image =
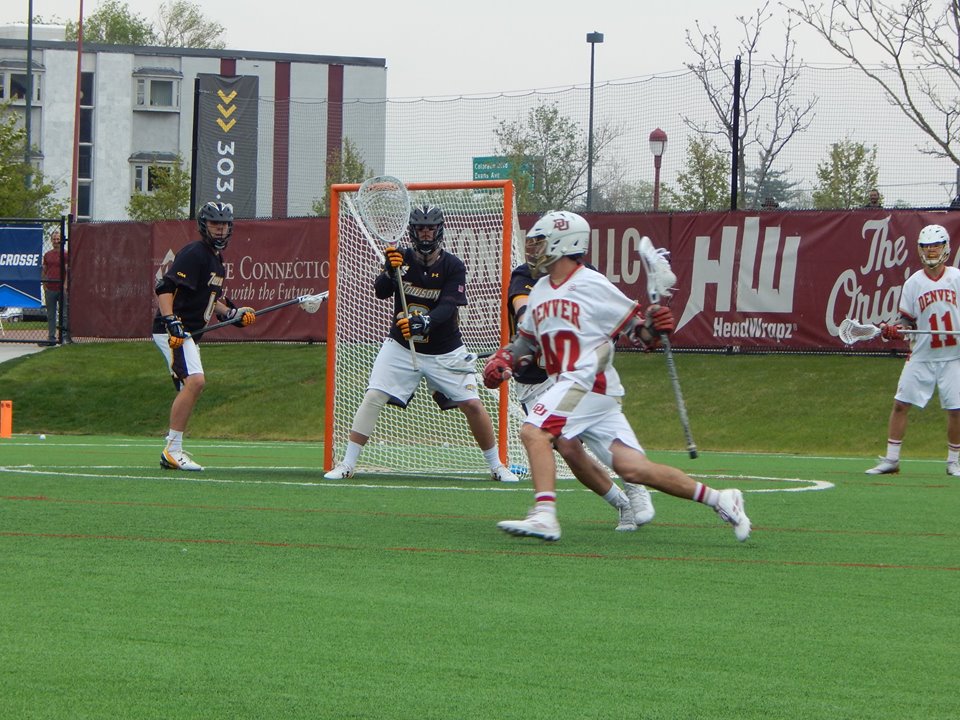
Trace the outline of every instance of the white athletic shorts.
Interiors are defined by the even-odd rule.
[[[458,403],[479,397],[476,374],[476,356],[469,353],[463,346],[452,352],[440,355],[417,354],[418,370],[413,369],[411,350],[388,337],[379,351],[373,366],[368,383],[368,389],[380,390],[393,398],[404,406],[409,402],[418,388],[421,377],[425,378],[430,392],[438,391],[454,402]]]
[[[960,359],[943,361],[923,362],[907,360],[901,372],[895,397],[898,401],[924,408],[932,397],[935,389],[938,391],[941,408],[945,410],[960,409]]]
[[[609,466],[612,462],[611,446],[615,440],[620,440],[623,444],[640,452],[644,451],[623,412],[620,398],[591,392],[571,381],[560,381],[543,393],[530,410],[525,421],[549,432],[555,437],[580,438],[600,461]]]
[[[168,333],[153,333],[153,340],[165,358],[170,373],[178,387],[187,376],[205,373],[202,366],[198,345],[192,338],[187,338],[181,348],[175,351],[170,348],[168,341]]]
[[[525,411],[529,411],[540,397],[551,387],[554,385],[554,380],[549,377],[541,383],[531,384],[514,382],[516,399],[523,407]]]

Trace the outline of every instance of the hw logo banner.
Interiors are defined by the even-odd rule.
[[[780,226],[765,227],[762,246],[760,240],[760,218],[747,216],[744,220],[742,238],[738,238],[738,226],[723,226],[718,247],[710,236],[697,236],[695,240],[690,294],[677,328],[681,328],[705,309],[706,289],[711,285],[716,287],[715,312],[762,313],[793,313],[798,252],[800,236],[788,236],[782,239]]]

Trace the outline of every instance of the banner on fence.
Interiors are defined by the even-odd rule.
[[[42,307],[41,283],[43,243],[43,231],[41,226],[0,226],[0,307]]]

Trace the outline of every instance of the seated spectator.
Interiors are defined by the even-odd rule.
[[[883,206],[880,194],[878,190],[875,188],[869,192],[868,198],[868,202],[864,206],[864,208],[882,208]]]

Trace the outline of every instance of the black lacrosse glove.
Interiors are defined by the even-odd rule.
[[[178,316],[170,314],[162,317],[168,336],[168,344],[171,349],[179,349],[189,336]]]
[[[414,336],[426,337],[428,335],[430,326],[430,317],[419,312],[415,311],[408,317],[404,317],[397,320],[397,324],[404,338],[408,340]]]

